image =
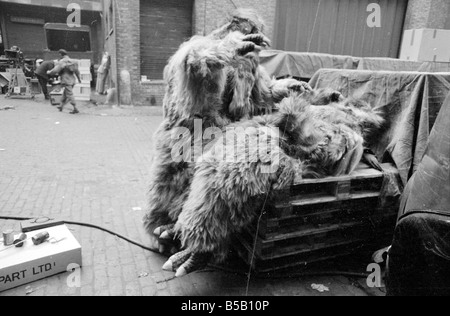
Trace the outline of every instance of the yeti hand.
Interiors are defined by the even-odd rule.
[[[305,82],[300,81],[290,78],[285,79],[273,80],[272,83],[271,90],[274,102],[277,103],[281,102],[284,99],[290,96],[292,92],[301,95],[305,93],[310,93],[313,91],[309,84]]]
[[[155,229],[154,234],[158,239],[159,245],[159,252],[162,254],[168,254],[172,255],[178,252],[180,248],[180,244],[179,240],[177,240],[175,231],[174,227],[176,225],[172,224],[170,225],[162,226]]]
[[[266,37],[264,35],[258,34],[252,34],[244,37],[238,47],[237,50],[238,55],[244,56],[252,52],[259,52],[263,49],[261,48],[264,47],[270,46],[270,40]]]
[[[373,168],[381,172],[383,172],[383,169],[380,163],[375,155],[371,153],[367,152],[365,152],[363,157],[365,162],[367,163]]]
[[[210,261],[211,257],[211,254],[201,253],[196,253],[189,250],[184,250],[172,256],[163,266],[163,270],[171,272],[176,272],[175,277],[179,278],[187,275],[194,272],[205,268]]]
[[[262,34],[249,34],[251,35],[246,35],[243,39],[244,42],[251,42],[258,46],[265,47],[270,47],[271,45],[271,41],[267,37]]]
[[[288,90],[299,93],[300,94],[305,93],[309,93],[313,91],[312,87],[306,82],[302,81],[299,81],[295,82],[291,82],[287,87]]]

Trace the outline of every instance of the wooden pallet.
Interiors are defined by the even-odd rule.
[[[392,237],[395,226],[398,209],[396,203],[383,209],[379,208],[379,203],[384,177],[383,173],[362,165],[351,175],[342,177],[311,180],[299,180],[287,191],[279,192],[258,223],[254,224],[248,231],[237,237],[237,250],[246,263],[250,264],[259,272],[273,271],[303,264],[326,260],[346,255],[356,248],[379,241],[383,242]],[[382,166],[390,172],[396,172],[395,167],[387,164]]]

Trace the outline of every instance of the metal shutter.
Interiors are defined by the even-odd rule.
[[[277,15],[277,25],[275,35],[276,48],[281,50],[292,51],[325,53],[341,55],[350,55],[360,57],[390,57],[397,58],[399,51],[408,1],[404,0],[278,0]],[[367,10],[370,3],[378,3],[381,8],[381,28],[370,28],[367,24],[367,19],[370,14]]]
[[[183,42],[192,36],[193,0],[141,0],[140,2],[141,58],[141,75],[145,75],[150,79],[162,79],[164,68],[168,60],[176,51]]]

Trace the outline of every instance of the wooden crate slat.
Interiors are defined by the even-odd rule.
[[[293,231],[304,230],[308,225],[318,227],[321,225],[339,225],[343,223],[347,223],[353,221],[364,221],[369,216],[375,215],[377,211],[368,207],[362,208],[347,208],[343,207],[341,208],[319,211],[316,213],[300,214],[286,218],[274,219],[266,219],[261,223],[259,232],[260,237],[269,240],[274,237]],[[378,212],[378,215],[390,214],[390,210],[383,213]],[[396,216],[398,211],[391,211]]]
[[[308,208],[303,206],[303,207],[294,208],[290,215],[281,217],[269,217],[266,219],[268,227],[275,226],[279,226],[281,222],[286,221],[296,221],[294,220],[300,217],[319,216],[323,214],[336,213],[344,211],[353,213],[358,212],[363,212],[371,208],[375,209],[378,205],[378,197],[374,198],[362,201],[354,201],[349,200],[345,201],[338,201],[332,205],[327,203],[323,204],[317,204],[315,208],[311,206]],[[377,203],[372,205],[367,202]]]
[[[344,200],[336,201],[329,203],[322,203],[307,205],[295,206],[291,205],[288,207],[281,207],[277,205],[267,207],[268,211],[266,215],[267,219],[267,224],[271,225],[271,223],[286,220],[293,220],[299,217],[317,214],[323,212],[330,212],[334,210],[336,211],[342,209],[352,210],[360,207],[366,210],[368,205],[374,208],[379,204],[379,197],[377,196],[372,198],[361,200]]]
[[[319,179],[309,179],[297,180],[294,184],[294,186],[298,186],[308,184],[317,184],[335,182],[341,182],[358,180],[363,179],[371,179],[382,178],[384,177],[383,173],[377,170],[369,168],[366,164],[361,163],[355,171],[351,174],[346,176],[336,177],[330,177]],[[391,164],[383,164],[382,167],[391,168]]]
[[[267,207],[258,227],[254,225],[237,237],[236,246],[238,252],[247,264],[253,264],[253,269],[260,272],[272,271],[314,262],[327,260],[343,256],[354,251],[355,247],[359,248],[385,238],[389,240],[393,236],[398,210],[397,200],[388,205],[384,209],[380,209],[380,198],[385,174],[361,164],[356,172],[348,176],[334,178],[307,180],[298,180],[290,189],[277,192]],[[393,165],[383,164],[384,171],[392,173],[398,172]]]
[[[360,247],[360,242],[350,243],[342,245],[335,245],[327,249],[318,249],[312,252],[306,252],[295,254],[291,256],[278,258],[274,258],[270,260],[261,260],[260,258],[251,256],[251,249],[242,244],[240,246],[242,247],[237,251],[246,264],[251,265],[254,271],[261,273],[278,271],[285,269],[329,260],[348,255],[354,252],[356,248]]]
[[[252,245],[252,250],[254,246],[256,246],[255,253],[258,258],[265,259],[269,259],[273,257],[279,257],[288,256],[292,254],[301,253],[316,247],[326,247],[331,244],[341,243],[347,241],[352,241],[360,240],[365,227],[364,223],[357,223],[353,224],[347,224],[337,228],[337,225],[323,229],[310,229],[309,231],[301,232],[301,230],[297,236],[289,236],[288,238],[269,240],[264,240],[258,237],[255,244],[255,231],[242,234],[242,240],[247,241],[247,243]]]
[[[315,227],[309,224],[310,228],[305,230],[300,230],[292,233],[280,234],[275,237],[269,238],[265,240],[261,240],[263,245],[269,244],[272,242],[280,241],[308,236],[317,235],[333,231],[341,230],[345,230],[351,228],[357,227],[363,225],[359,220],[355,222],[347,223],[331,225],[325,225],[321,227]]]
[[[280,258],[289,256],[293,254],[302,253],[307,250],[312,251],[317,248],[320,249],[329,248],[329,245],[334,245],[352,241],[355,242],[361,241],[361,239],[364,235],[364,225],[362,225],[347,227],[343,230],[337,230],[324,232],[320,234],[316,234],[312,235],[299,237],[298,239],[281,240],[271,245],[263,245],[260,257],[262,259]],[[365,236],[366,239],[369,236]]]
[[[331,203],[336,201],[354,199],[362,199],[370,196],[375,197],[379,195],[384,177],[383,173],[377,170],[369,169],[362,164],[359,169],[349,176],[337,177],[333,177],[322,179],[307,179],[299,181],[288,190],[276,192],[274,199],[274,204],[279,208],[288,208],[290,204],[296,206],[303,205],[308,205],[322,203]],[[387,170],[392,170],[393,166],[389,164],[384,164],[383,167]]]
[[[345,197],[339,197],[334,196],[326,197],[311,198],[299,200],[295,200],[291,202],[292,207],[293,206],[299,206],[312,205],[326,203],[330,203],[340,201],[351,200],[366,199],[371,198],[380,197],[380,192],[362,192],[355,194],[351,194]]]
[[[253,271],[260,273],[274,272],[289,268],[309,265],[313,263],[322,262],[347,256],[356,252],[356,250],[364,248],[373,244],[377,246],[387,244],[391,241],[392,235],[388,233],[379,237],[379,242],[374,243],[373,241],[363,240],[359,240],[352,242],[347,242],[332,244],[328,247],[318,247],[311,251],[309,251],[294,253],[288,256],[279,257],[275,257],[267,259],[262,259],[257,256],[252,256],[252,247],[242,241],[238,242],[239,245],[235,248],[238,254],[245,263],[252,266]]]

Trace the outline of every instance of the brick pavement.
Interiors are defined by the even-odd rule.
[[[161,120],[160,109],[147,108],[111,109],[100,109],[82,106],[80,115],[73,116],[59,111],[42,101],[20,100],[6,100],[0,95],[0,108],[6,105],[16,106],[16,110],[0,111],[0,214],[16,216],[47,216],[60,219],[86,222],[105,227],[150,246],[151,241],[143,230],[142,221],[146,205],[146,190],[152,156],[152,136]],[[71,295],[75,296],[112,295],[151,296],[166,295],[188,296],[245,295],[247,278],[242,276],[213,270],[194,274],[178,280],[166,281],[174,275],[160,270],[166,258],[131,245],[107,234],[93,229],[69,226],[83,247],[83,264],[80,288],[70,288],[66,285],[67,273],[34,283],[31,287],[35,291],[29,295]],[[252,279],[249,295],[323,295],[311,290],[311,283],[322,283],[330,287],[331,292],[326,295],[380,295],[381,291],[370,291],[363,287],[364,280],[358,282],[342,277],[275,280]],[[2,296],[24,296],[30,287],[24,286],[0,294]],[[11,228],[18,229],[18,222],[0,221],[0,229]]]

